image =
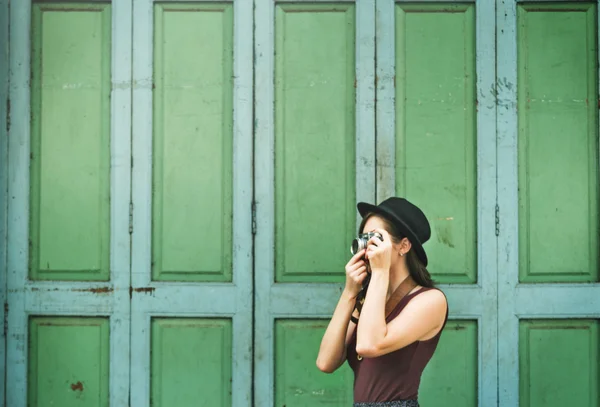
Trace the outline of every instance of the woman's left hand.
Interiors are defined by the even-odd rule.
[[[383,237],[383,241],[376,236],[370,239],[367,246],[366,257],[369,261],[369,264],[372,272],[383,272],[388,273],[391,265],[391,257],[393,249],[391,237],[387,231],[383,229],[377,229],[374,231],[380,233]]]

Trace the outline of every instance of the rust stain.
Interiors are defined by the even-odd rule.
[[[70,386],[73,391],[83,391],[83,385],[79,380],[77,383],[73,384]]]
[[[133,292],[139,293],[143,293],[150,294],[154,292],[156,288],[152,287],[142,287],[134,288],[130,286],[129,292],[130,294],[130,299],[132,296]]]
[[[446,327],[446,329],[458,331],[465,330],[466,328],[466,327],[461,325],[457,325],[455,326],[450,326]]]
[[[140,293],[150,293],[154,292],[155,288],[153,287],[138,287],[140,288],[135,288],[134,291]]]
[[[113,292],[115,290],[111,287],[98,287],[94,288],[78,289],[74,291],[83,292],[90,292],[94,294],[105,294]]]

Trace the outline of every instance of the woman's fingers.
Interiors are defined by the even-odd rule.
[[[362,283],[365,279],[367,275],[366,268],[364,268],[366,269],[357,276],[357,281],[358,283]]]
[[[364,260],[360,260],[354,264],[351,265],[347,267],[347,270],[350,272],[352,272],[365,265],[365,261]]]
[[[365,252],[365,249],[362,249],[354,255],[353,256],[348,263],[349,265],[355,263],[362,258]]]
[[[362,274],[365,274],[366,276],[366,266],[363,266],[357,269],[352,272],[351,271],[350,277],[354,279],[356,281],[358,281]]]

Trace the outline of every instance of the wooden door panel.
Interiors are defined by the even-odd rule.
[[[8,203],[9,240],[8,259],[8,299],[7,384],[6,403],[14,407],[57,405],[124,405],[128,404],[130,310],[129,305],[130,260],[129,207],[131,192],[130,163],[131,57],[131,2],[62,4],[43,2],[22,2],[11,5],[11,119],[9,139],[9,195],[14,198]]]
[[[476,89],[475,4],[406,5],[401,3],[395,6],[396,121],[395,176],[396,193],[419,203],[430,220],[432,235],[427,247],[432,275],[438,283],[475,283],[477,279],[477,202]]]
[[[535,5],[518,6],[518,43],[517,48],[518,104],[523,107],[518,113],[519,133],[519,280],[524,283],[579,282],[598,282],[598,187],[598,107],[593,101],[598,93],[597,72],[597,42],[596,5],[584,4],[545,8]]]
[[[353,405],[353,372],[346,363],[335,374],[327,375],[315,370],[315,350],[319,348],[322,337],[329,321],[321,319],[276,319],[275,324],[275,405],[281,405],[301,407],[308,405],[327,405],[342,406]]]
[[[405,197],[421,207],[431,223],[432,236],[425,246],[429,259],[428,269],[449,299],[450,321],[440,341],[438,350],[423,374],[419,398],[429,405],[445,406],[450,403],[473,406],[495,405],[497,399],[496,384],[497,315],[496,296],[496,227],[494,223],[496,195],[495,144],[495,98],[489,90],[494,85],[494,1],[466,3],[381,1],[377,5],[377,198],[381,201],[392,195]],[[451,375],[446,366],[456,367]]]
[[[580,319],[560,320],[522,319],[519,324],[519,406],[524,407],[544,406],[557,407],[567,404],[581,406],[597,407],[600,403],[598,396],[599,369],[598,360],[599,347],[598,320]]]
[[[30,187],[31,225],[30,278],[34,280],[109,280],[110,238],[110,98],[111,8],[109,4],[88,5],[77,7],[71,13],[65,6],[34,4],[32,10],[32,72],[31,97],[32,116],[31,127],[31,183]]]
[[[133,117],[133,159],[132,312],[132,353],[131,406],[193,406],[200,402],[222,407],[251,405],[252,275],[252,22],[251,3],[243,1],[225,2],[155,2],[151,0],[135,0],[134,5],[134,80],[141,85],[134,90]]]
[[[103,317],[84,318],[80,317],[44,317],[30,317],[29,328],[28,404],[32,406],[58,405],[65,406],[102,406],[109,404],[110,352],[109,318]]]
[[[448,405],[477,405],[478,359],[478,331],[477,321],[449,321],[444,329],[444,341],[440,342],[435,354],[423,374],[419,394],[419,402],[424,405],[434,405],[442,400]],[[494,359],[485,362],[494,363]]]
[[[154,41],[153,140],[153,167],[152,274],[155,281],[232,281],[232,219],[233,197],[232,191],[233,169],[232,155],[233,127],[233,4],[199,5],[171,4],[154,4]]]
[[[151,327],[151,378],[152,406],[160,407],[175,406],[194,406],[201,402],[216,406],[232,406],[232,328],[231,319],[187,318],[152,318]]]
[[[356,200],[374,200],[374,1],[341,2],[274,2],[270,0],[256,0],[255,4],[256,106],[255,151],[256,209],[255,266],[255,406],[345,405],[352,402],[352,375],[347,366],[330,376],[318,371],[315,365],[319,342],[341,292],[341,284],[345,278],[344,267],[350,256],[350,243],[356,233],[357,221]]]
[[[600,316],[600,285],[598,281],[597,245],[598,223],[598,111],[597,106],[598,82],[598,19],[596,2],[558,2],[552,4],[538,3],[523,4],[503,3],[497,12],[503,28],[498,34],[498,53],[505,56],[498,66],[499,125],[498,130],[499,196],[499,271],[499,387],[500,404],[531,406],[570,404],[597,406],[598,356],[597,321]]]
[[[355,180],[354,176],[355,160],[355,4],[349,3],[325,5],[279,4],[275,6],[275,90],[275,224],[276,282],[342,282],[339,266],[348,256],[348,246],[355,229]]]

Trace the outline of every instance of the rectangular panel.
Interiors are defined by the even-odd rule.
[[[476,321],[448,321],[434,355],[423,373],[419,393],[419,401],[424,405],[433,407],[458,406],[478,406],[477,396],[478,392],[478,337]],[[487,363],[497,363],[494,359]]]
[[[155,15],[154,56],[153,190],[152,275],[154,280],[185,281],[232,281],[232,211],[233,63],[233,6],[229,4],[216,5],[156,4],[154,8]]]
[[[426,247],[431,260],[430,267],[435,280],[442,283],[474,283],[477,277],[476,181],[477,177],[475,41],[475,5],[428,4],[414,5],[397,4],[396,12],[396,191],[421,207],[430,220],[432,235]]]
[[[319,406],[350,406],[353,401],[353,373],[349,366],[345,363],[339,370],[332,374],[324,374],[317,369],[315,364],[320,342],[328,324],[327,320],[275,320],[275,405],[290,407]]]
[[[525,320],[520,322],[519,333],[519,346],[520,406],[525,407],[546,406],[544,407],[575,406],[596,407],[600,405],[598,395],[598,384],[600,380],[598,370],[600,365],[599,352],[599,320],[572,320]]]
[[[283,282],[312,282],[343,281],[343,266],[348,260],[350,242],[355,233],[355,49],[355,8],[353,4],[323,5],[309,4],[276,5],[275,36],[275,139],[276,279]]]
[[[583,282],[598,281],[598,188],[598,177],[597,29],[595,4],[522,5],[518,6],[518,69],[519,143],[519,274],[521,282]]]
[[[181,407],[203,405],[225,407],[231,406],[232,354],[232,324],[230,319],[154,318],[152,322],[151,353],[151,406],[156,407],[165,407],[176,406]]]
[[[99,4],[41,5],[36,3],[32,8],[31,113],[31,147],[30,278],[60,280],[109,280],[109,231],[110,123],[111,5]]]
[[[33,407],[59,406],[64,407],[78,406],[103,407],[109,404],[109,318],[42,317],[31,317],[29,323],[29,361],[28,384],[28,406]]]

